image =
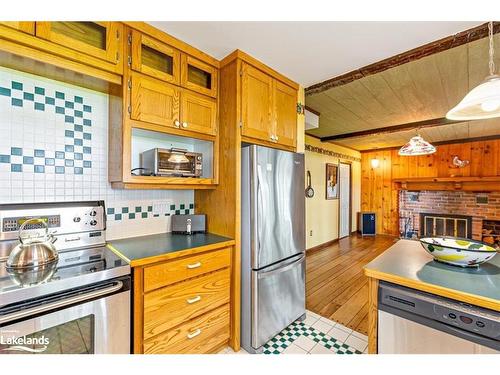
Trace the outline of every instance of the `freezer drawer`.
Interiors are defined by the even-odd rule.
[[[251,278],[253,287],[252,300],[252,347],[256,349],[260,347],[266,343],[284,328],[300,317],[305,313],[305,254],[301,253],[298,257],[294,257],[262,270],[252,272]]]

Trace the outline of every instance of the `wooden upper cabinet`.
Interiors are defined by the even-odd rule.
[[[217,105],[216,100],[184,89],[181,95],[181,125],[184,129],[211,135],[215,135],[217,127]]]
[[[289,86],[282,83],[274,79],[273,84],[274,112],[274,134],[275,138],[273,141],[283,145],[294,147],[296,146],[297,130],[297,91]]]
[[[132,30],[131,35],[131,68],[136,71],[140,72],[173,84],[180,84],[180,52],[172,47],[137,31]]]
[[[174,127],[178,128],[180,123],[180,88],[137,73],[131,73],[131,91],[130,116],[132,120],[138,120],[168,127]]]
[[[218,88],[218,73],[216,68],[197,59],[186,54],[182,54],[181,61],[181,85],[186,88],[212,97],[216,97]]]
[[[253,138],[260,139],[266,141],[271,141],[272,129],[272,113],[273,79],[268,75],[255,68],[248,64],[242,63],[242,83],[241,87],[242,111],[242,135]]]
[[[36,22],[36,36],[50,41],[65,47],[70,48],[105,61],[117,64],[122,57],[120,54],[120,42],[122,35],[122,27],[120,23],[116,22],[87,22],[76,21],[72,22]]]
[[[1,21],[0,24],[7,26],[26,33],[33,35],[35,34],[35,22],[33,21]]]

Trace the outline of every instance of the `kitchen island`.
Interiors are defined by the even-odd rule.
[[[193,354],[214,353],[229,345],[237,352],[239,348],[240,292],[239,258],[235,252],[235,240],[210,233],[203,233],[190,235],[163,233],[159,234],[109,241],[108,248],[127,260],[132,268],[133,276],[133,353],[142,354]]]
[[[406,240],[400,240],[364,267],[364,272],[369,278],[369,309],[368,313],[369,323],[368,331],[369,343],[369,353],[377,354],[378,295],[379,281],[384,281],[478,306],[493,310],[500,311],[500,256],[496,256],[490,261],[474,268],[462,268],[441,263],[434,261],[432,256],[426,252],[418,241]]]

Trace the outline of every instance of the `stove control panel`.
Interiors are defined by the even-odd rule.
[[[9,232],[18,231],[21,225],[30,219],[35,217],[8,217],[2,219],[2,232]],[[36,218],[42,220],[47,224],[49,229],[52,228],[56,228],[60,226],[60,215],[52,215],[48,216],[36,216]],[[25,226],[25,229],[29,230],[34,229],[43,229],[44,225],[41,223],[30,223]]]

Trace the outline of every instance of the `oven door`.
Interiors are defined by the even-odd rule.
[[[11,317],[26,316],[23,320],[17,319],[13,324],[5,323],[0,326],[0,354],[120,354],[130,354],[130,289],[125,287],[123,281],[118,280],[111,283],[107,283],[101,288],[37,306],[32,308],[23,309],[7,315]],[[49,306],[71,306],[59,308],[55,310]],[[43,313],[44,308],[48,308],[51,312]]]

